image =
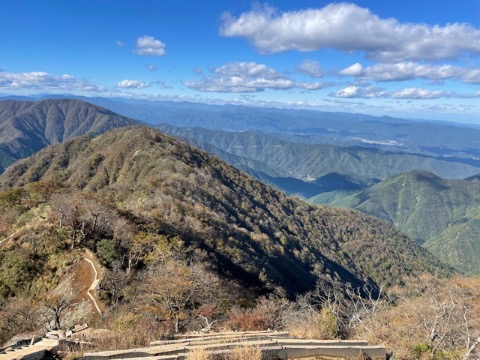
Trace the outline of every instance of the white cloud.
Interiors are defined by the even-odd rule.
[[[296,82],[295,85],[295,87],[300,88],[306,90],[317,90],[322,89],[329,86],[331,85],[326,83],[320,82],[309,83],[303,82]]]
[[[340,71],[340,75],[351,76],[359,76],[363,75],[364,71],[362,65],[358,62]]]
[[[261,53],[277,53],[291,50],[306,51],[314,51],[324,48],[331,48],[345,52],[360,51],[365,53],[367,58],[387,62],[452,59],[456,58],[465,53],[480,54],[480,30],[468,24],[453,23],[443,26],[418,23],[401,23],[392,17],[383,19],[366,9],[350,3],[332,3],[320,9],[310,9],[281,13],[269,6],[260,7],[235,17],[227,13],[223,16],[223,23],[220,29],[220,34],[227,37],[244,37],[254,44]]]
[[[357,97],[358,97],[359,93],[359,87],[355,86],[352,85],[340,90],[336,93],[336,97],[346,98]]]
[[[463,81],[467,83],[480,84],[480,69],[474,69],[476,70],[471,70],[465,73],[463,80]]]
[[[118,40],[116,42],[116,46],[119,47],[124,47],[125,45],[126,44],[122,41]]]
[[[388,97],[388,93],[384,89],[371,86],[365,87],[360,87],[355,85],[351,85],[340,90],[336,93],[331,95],[340,98],[371,98]]]
[[[12,73],[8,72],[0,72],[0,88],[10,90],[35,90],[48,91],[52,90],[65,91],[76,91],[99,92],[107,91],[106,87],[97,85],[85,80],[78,79],[72,75],[66,74],[58,76],[43,72]]]
[[[303,62],[298,66],[298,70],[312,77],[322,77],[324,73],[324,72],[319,63],[315,61],[308,60]]]
[[[425,89],[415,88],[408,88],[392,94],[391,97],[395,99],[436,99],[448,96],[449,93],[442,91],[434,91]]]
[[[118,88],[129,89],[139,89],[149,87],[150,85],[144,82],[136,80],[129,80],[125,79],[117,83],[116,87]]]
[[[328,86],[328,84],[317,82],[312,83],[302,82],[297,82],[276,71],[276,70],[265,65],[252,62],[232,62],[214,69],[212,75],[197,81],[185,81],[184,85],[190,88],[201,91],[214,92],[248,93],[259,92],[269,89],[289,89],[298,88],[306,90],[317,90]]]
[[[147,69],[149,69],[147,70],[154,72],[152,71],[156,71],[157,67],[153,65],[148,65]]]
[[[137,49],[133,51],[139,55],[150,56],[164,56],[166,53],[166,49],[165,51],[166,46],[163,42],[151,36],[144,36],[138,38],[136,42]]]
[[[401,63],[389,64],[376,64],[372,66],[364,68],[361,64],[356,63],[344,69],[339,72],[340,75],[355,76],[367,79],[381,82],[398,81],[403,81],[416,79],[439,80],[443,80],[455,78],[459,78],[467,71],[463,68],[447,64],[445,65],[427,65],[414,62],[399,62]]]
[[[444,91],[423,89],[419,88],[407,88],[397,91],[386,91],[385,89],[371,86],[363,87],[355,85],[350,85],[330,95],[339,98],[361,98],[366,99],[379,98],[402,99],[429,99],[450,98],[454,97],[459,98],[471,98],[475,96],[472,94],[455,94]]]
[[[240,75],[248,77],[262,77],[270,79],[277,79],[285,77],[275,70],[269,67],[264,64],[260,64],[253,62],[233,62],[215,69],[214,72],[218,74],[229,75]]]
[[[194,67],[192,70],[195,74],[200,75],[204,74],[203,73],[203,69],[200,67]]]

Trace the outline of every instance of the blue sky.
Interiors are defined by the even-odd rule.
[[[249,2],[229,0],[207,2],[178,0],[174,2],[157,0],[142,1],[108,0],[0,0],[0,93],[22,95],[51,93],[76,94],[90,96],[119,96],[152,99],[183,100],[212,103],[233,103],[250,105],[317,109],[327,111],[339,111],[480,123],[480,0],[366,1],[339,2],[321,1],[289,1]]]

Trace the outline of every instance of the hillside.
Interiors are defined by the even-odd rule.
[[[55,144],[76,136],[90,133],[99,134],[115,128],[137,124],[137,122],[114,113],[109,110],[79,100],[63,99],[48,99],[39,101],[22,101],[8,100],[0,101],[0,172],[14,161],[30,155],[51,144]]]
[[[449,180],[443,179],[431,173],[419,171],[414,171],[385,180],[358,193],[333,202],[334,205],[353,208],[388,221],[413,239],[422,244],[440,259],[462,271],[472,274],[480,274],[480,243],[478,236],[480,229],[480,182],[474,181],[475,177],[468,180]]]
[[[12,165],[0,178],[0,186],[5,189],[26,185],[34,181],[56,181],[68,187],[89,193],[97,193],[112,200],[115,212],[134,222],[137,226],[167,237],[178,236],[192,249],[201,249],[207,253],[215,272],[239,280],[253,289],[292,296],[312,288],[319,279],[327,283],[339,281],[356,287],[364,284],[397,283],[405,276],[427,271],[434,272],[444,271],[436,260],[410,240],[383,222],[354,211],[311,206],[268,187],[221,161],[152,129],[140,127],[110,132],[98,137],[82,137],[48,148],[29,158]]]
[[[170,134],[194,143],[205,148],[204,144],[208,144],[230,154],[237,156],[244,160],[243,165],[249,167],[247,159],[254,160],[257,164],[254,170],[258,173],[263,172],[274,178],[294,178],[317,186],[322,193],[337,190],[350,191],[392,176],[418,169],[429,171],[446,178],[463,178],[474,175],[479,171],[480,163],[460,158],[447,158],[397,152],[389,152],[367,147],[343,147],[325,144],[314,144],[296,143],[281,139],[274,135],[265,133],[251,131],[239,132],[231,132],[198,128],[182,128],[159,124],[158,128]],[[262,169],[258,164],[264,164]],[[314,196],[309,192],[308,197]],[[273,185],[276,181],[270,181]]]

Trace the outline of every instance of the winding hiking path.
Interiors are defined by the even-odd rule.
[[[90,298],[93,302],[96,309],[100,316],[102,316],[102,313],[99,307],[95,298],[92,294],[91,291],[95,291],[96,288],[100,280],[99,276],[98,278],[98,273],[92,261],[86,258],[83,258],[88,262],[89,262],[93,269],[95,274],[95,279],[87,291],[87,293]]]
[[[97,262],[92,253],[88,250],[86,250],[84,260],[88,262],[91,266],[94,272],[95,276],[93,281],[87,291],[87,293],[89,297],[92,301],[96,309],[100,316],[102,316],[102,313],[100,308],[96,300],[94,295],[92,293],[96,291],[97,286],[99,283],[101,279],[101,267],[99,263]]]

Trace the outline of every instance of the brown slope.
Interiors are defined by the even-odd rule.
[[[202,248],[211,255],[212,267],[222,275],[239,279],[255,288],[290,296],[311,289],[318,280],[331,284],[335,282],[349,283],[356,287],[368,283],[374,286],[382,282],[389,284],[401,282],[404,276],[426,272],[445,274],[449,271],[424,250],[383,221],[365,215],[357,211],[309,205],[261,183],[219,160],[153,129],[137,127],[113,131],[95,138],[82,137],[48,148],[29,158],[12,165],[0,178],[0,187],[5,188],[22,185],[42,179],[56,179],[80,190],[111,193],[120,211],[148,228],[170,236],[180,236],[189,246]]]
[[[8,100],[0,102],[0,171],[15,160],[28,156],[49,145],[58,143],[75,136],[87,134],[99,134],[115,128],[138,124],[134,120],[118,115],[106,109],[79,100],[65,99],[49,99],[33,102]]]

